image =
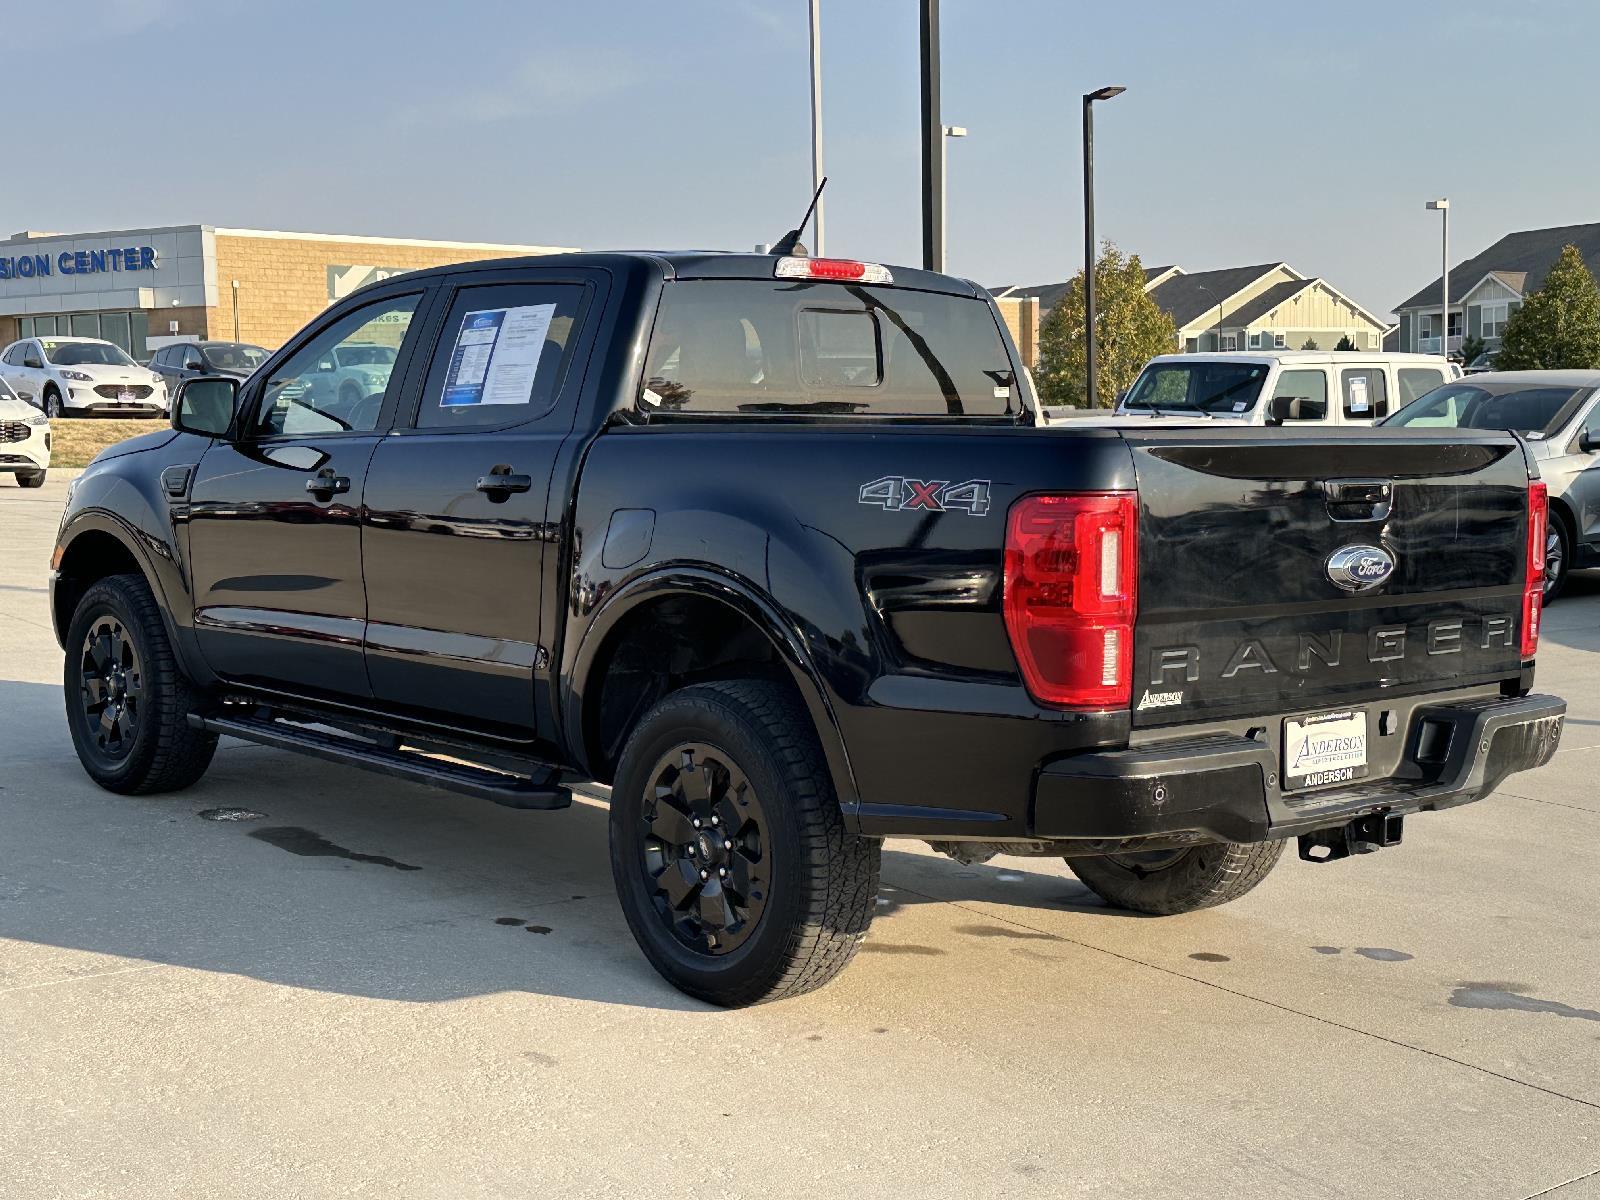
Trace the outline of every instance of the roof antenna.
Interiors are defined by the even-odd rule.
[[[800,246],[800,240],[805,228],[810,221],[828,179],[825,175],[818,186],[802,220],[797,227],[791,230],[774,245],[770,252],[774,256],[792,256]]]

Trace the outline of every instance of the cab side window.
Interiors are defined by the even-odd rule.
[[[462,287],[457,291],[442,329],[417,410],[416,427],[436,430],[501,427],[532,421],[554,410],[575,340],[584,294],[582,285],[563,283],[522,283]]]
[[[359,432],[375,430],[404,341],[422,296],[414,294],[383,299],[355,310],[314,336],[275,370],[264,386],[255,426],[259,436]]]
[[[7,349],[2,360],[9,365],[21,365],[25,343],[18,342],[14,344]]]
[[[1346,421],[1369,421],[1388,415],[1387,379],[1381,366],[1343,367],[1340,372],[1340,383],[1343,400],[1343,414]]]
[[[1288,421],[1326,421],[1329,415],[1327,374],[1319,368],[1281,371],[1273,393],[1273,399],[1289,397],[1288,409],[1284,419]]]

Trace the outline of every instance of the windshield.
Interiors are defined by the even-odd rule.
[[[268,356],[268,352],[263,348],[253,345],[233,343],[217,343],[201,347],[201,354],[206,364],[212,368],[227,371],[254,371]]]
[[[340,365],[345,367],[370,364],[391,365],[396,361],[396,350],[392,347],[376,345],[368,346],[346,346],[338,348],[335,353]]]
[[[1243,413],[1254,409],[1269,371],[1268,363],[1208,362],[1157,362],[1149,365],[1128,392],[1122,407],[1129,409],[1185,410],[1228,413]]]
[[[136,366],[133,360],[119,348],[111,343],[97,342],[65,342],[45,340],[41,342],[48,363],[61,366],[98,365]]]
[[[1562,425],[1587,389],[1553,386],[1531,386],[1526,384],[1457,382],[1445,385],[1427,393],[1381,423],[1386,426],[1504,429],[1540,437],[1547,436]]]

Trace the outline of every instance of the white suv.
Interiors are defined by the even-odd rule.
[[[0,473],[13,473],[21,487],[35,488],[44,484],[50,460],[51,438],[49,419],[35,407],[23,401],[0,379]]]
[[[60,336],[31,338],[12,343],[0,356],[0,375],[12,390],[53,417],[93,412],[132,416],[166,416],[169,396],[162,378],[138,364],[113,343],[93,338]]]

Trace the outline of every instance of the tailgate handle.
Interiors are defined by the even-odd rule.
[[[1349,479],[1324,482],[1325,499],[1330,517],[1336,521],[1372,521],[1385,520],[1389,517],[1392,506],[1392,482],[1384,479]]]

